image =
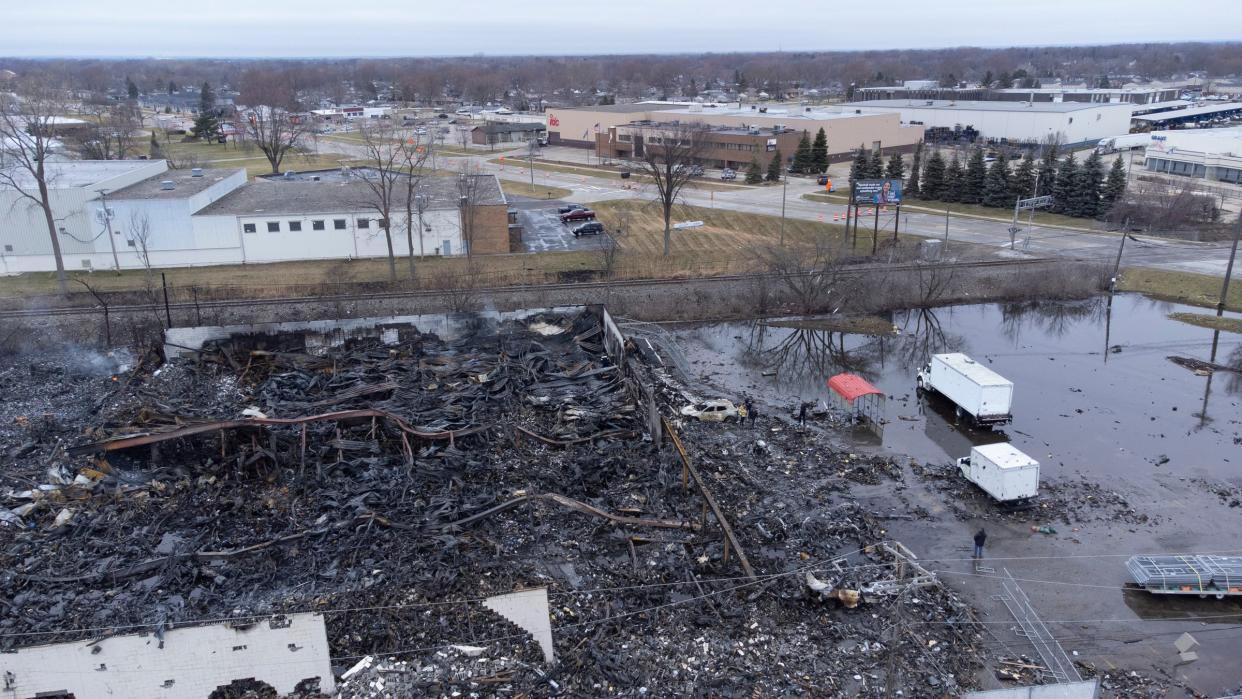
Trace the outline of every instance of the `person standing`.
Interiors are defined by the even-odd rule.
[[[987,537],[986,531],[981,527],[975,534],[973,539],[974,543],[974,551],[973,558],[980,559],[983,557],[984,547]]]
[[[751,421],[751,427],[754,428],[756,424],[758,415],[757,409],[751,400],[748,398],[746,402],[747,408],[747,412]]]
[[[809,405],[807,402],[802,402],[798,414],[798,420],[801,427],[805,427],[806,423],[806,419]]]

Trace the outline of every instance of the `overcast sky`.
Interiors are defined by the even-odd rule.
[[[908,48],[959,46],[1003,46],[1196,40],[1219,41],[1242,39],[1242,0],[885,0],[877,3],[852,0],[405,0],[256,0],[209,3],[160,0],[0,0],[5,21],[0,22],[0,56],[294,56],[301,57],[505,54],[569,54]]]

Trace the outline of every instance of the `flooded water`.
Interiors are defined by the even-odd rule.
[[[1042,463],[1044,477],[1101,476],[1132,478],[1175,470],[1211,478],[1237,477],[1242,452],[1242,374],[1225,372],[1203,377],[1166,359],[1170,354],[1208,360],[1224,365],[1242,367],[1242,334],[1220,333],[1168,319],[1168,313],[1206,311],[1134,295],[1119,295],[1110,306],[1104,297],[1085,301],[976,305],[893,313],[891,319],[899,334],[880,336],[736,323],[683,328],[674,333],[695,371],[705,373],[713,384],[736,395],[746,392],[776,400],[791,413],[800,400],[830,401],[827,378],[843,370],[863,376],[887,394],[882,447],[924,461],[945,462],[968,454],[971,445],[1007,440]],[[915,390],[915,373],[931,353],[964,352],[1015,383],[1012,423],[999,430],[974,430],[955,421],[953,405],[937,394],[919,396]]]
[[[1201,376],[1167,359],[1179,355],[1242,369],[1242,335],[1211,331],[1169,319],[1168,313],[1206,311],[1132,295],[1073,302],[975,305],[894,313],[888,318],[899,333],[879,336],[741,322],[669,329],[680,352],[671,354],[708,397],[753,395],[767,410],[792,416],[800,401],[828,400],[827,378],[841,371],[859,374],[885,392],[883,437],[848,434],[857,448],[941,464],[968,454],[971,444],[1007,440],[1040,461],[1043,485],[1059,484],[1063,496],[1103,491],[1121,500],[1069,520],[1046,517],[1038,506],[1018,518],[997,518],[986,500],[962,517],[948,495],[909,472],[904,483],[853,489],[853,496],[875,512],[893,512],[888,535],[909,545],[942,580],[972,601],[998,650],[1035,657],[1035,648],[1013,631],[1013,618],[1003,603],[1002,575],[1012,574],[1071,657],[1103,666],[1164,672],[1211,696],[1235,691],[1242,679],[1235,660],[1242,654],[1242,600],[1175,598],[1126,589],[1125,559],[1139,553],[1215,552],[1242,555],[1242,507],[1236,505],[1242,481],[1242,375],[1224,370]],[[915,372],[931,353],[964,352],[1014,382],[1013,422],[1001,431],[979,431],[955,424],[953,407],[940,397],[915,395]],[[1175,667],[1172,641],[1187,631],[1201,642],[1198,662]],[[989,532],[985,567],[976,568],[969,558],[972,533],[982,526]],[[1055,524],[1055,535],[1036,533],[1032,527]],[[930,516],[907,519],[917,506]]]

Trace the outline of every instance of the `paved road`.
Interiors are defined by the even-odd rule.
[[[1123,264],[1184,271],[1223,276],[1229,255],[1228,243],[1200,243],[1139,235],[1126,241]],[[1110,264],[1115,260],[1120,239],[1117,234],[1038,226],[1028,229],[1024,226],[1016,236],[1014,255],[1046,256],[1053,255],[1091,259]],[[535,168],[535,185],[551,185],[572,191],[566,200],[583,203],[621,199],[653,199],[653,195],[637,184],[629,187],[613,174],[551,172]],[[753,188],[741,187],[734,191],[686,191],[682,197],[685,204],[778,216],[782,207],[782,188],[772,187]],[[1010,221],[950,216],[948,240],[975,243],[1009,251],[1011,246]],[[785,194],[785,214],[792,219],[833,221],[834,216],[843,220],[847,206],[840,204],[803,200],[800,195],[823,191],[810,180],[791,179]],[[524,146],[506,152],[514,155],[504,167],[488,161],[503,153],[499,150],[468,157],[484,172],[493,172],[504,179],[527,180],[530,174],[517,156],[526,154]],[[935,238],[945,238],[945,216],[926,212],[902,211],[900,231]],[[546,148],[545,156],[560,160],[585,161],[583,154],[572,149]],[[880,214],[880,235],[893,232],[895,210]],[[874,215],[860,219],[860,235],[875,228]],[[464,157],[445,158],[449,168],[460,167]],[[554,236],[546,236],[547,249],[569,249],[555,247]],[[345,143],[346,152],[353,152]]]

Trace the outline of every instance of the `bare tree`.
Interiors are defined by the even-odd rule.
[[[130,103],[105,105],[85,105],[83,109],[89,127],[74,137],[76,148],[84,159],[101,160],[124,159],[135,155],[138,149],[138,135],[142,125],[141,113],[137,105]]]
[[[386,238],[390,281],[397,281],[395,254],[392,233],[392,213],[405,186],[399,181],[406,177],[402,171],[404,164],[404,148],[391,127],[379,124],[363,124],[359,132],[363,141],[362,148],[367,169],[360,174],[368,195],[364,205],[376,211],[380,218],[379,224]]]
[[[679,123],[653,127],[644,134],[644,151],[638,162],[638,169],[649,178],[655,187],[656,199],[662,209],[664,224],[663,255],[670,255],[672,210],[683,188],[694,177],[694,169],[706,143],[707,128],[699,123]]]
[[[462,241],[468,258],[472,258],[474,245],[475,222],[479,203],[483,194],[482,187],[483,177],[478,164],[469,160],[462,160],[462,168],[457,180],[457,189],[459,204]]]
[[[851,295],[856,284],[856,278],[846,273],[840,249],[833,250],[830,242],[824,237],[817,237],[811,247],[792,247],[770,246],[760,253],[767,269],[789,294],[801,313],[808,314],[824,311],[833,312]]]
[[[246,72],[242,78],[241,98],[250,109],[242,115],[246,132],[250,139],[264,154],[271,166],[273,173],[279,173],[281,165],[286,155],[301,148],[304,140],[312,128],[312,120],[306,115],[300,114],[295,93],[286,73],[255,69]]]
[[[49,191],[54,175],[47,169],[47,160],[57,145],[55,135],[58,118],[66,112],[65,95],[59,90],[33,82],[21,82],[13,94],[0,93],[0,187],[11,190],[29,205],[39,207],[43,213],[55,261],[57,282],[61,293],[67,293],[67,279]]]
[[[400,141],[399,150],[401,165],[404,172],[404,193],[405,225],[408,247],[409,275],[411,280],[416,278],[414,242],[414,233],[417,229],[419,245],[419,256],[425,255],[424,244],[423,215],[427,207],[427,201],[422,189],[426,163],[433,150],[432,143],[421,144],[418,138],[410,138]]]

